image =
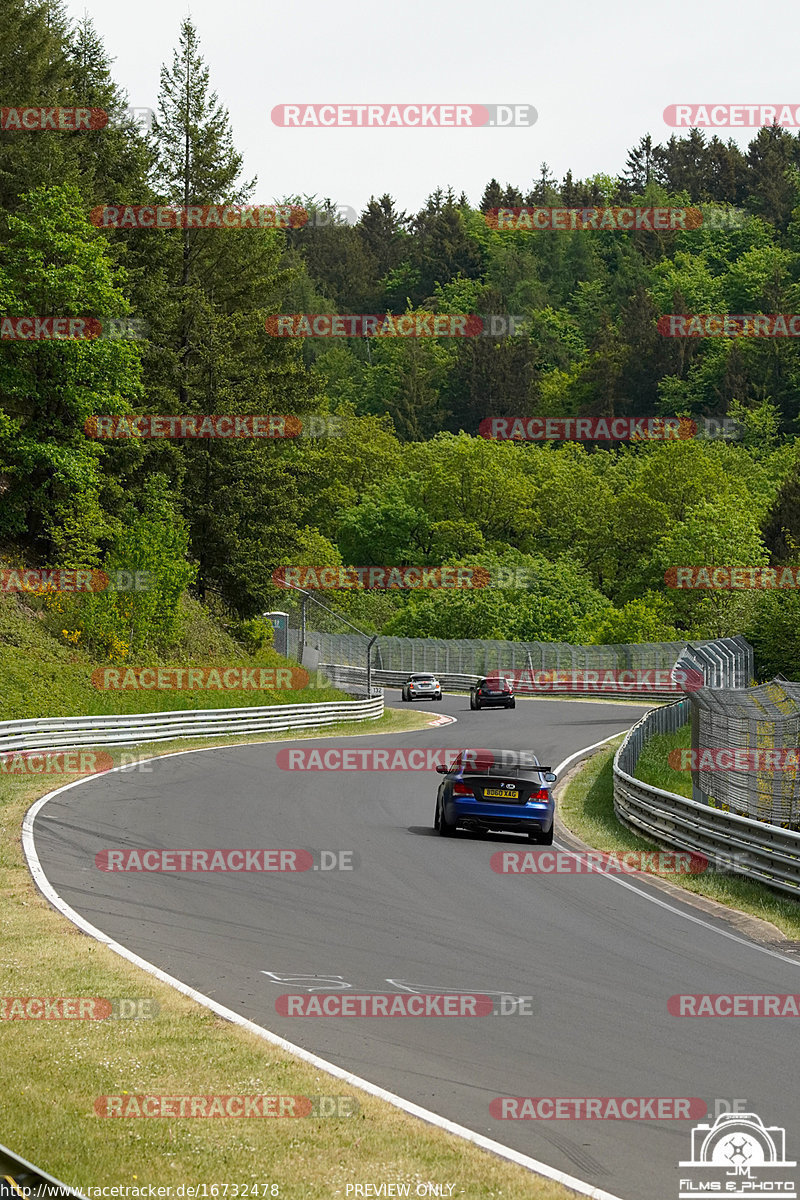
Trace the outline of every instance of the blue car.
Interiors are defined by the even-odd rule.
[[[509,831],[526,833],[529,839],[537,844],[550,845],[553,840],[555,806],[550,787],[558,777],[548,768],[543,766],[531,751],[495,750],[460,750],[450,766],[438,765],[436,771],[445,776],[438,789],[434,825],[440,836],[452,837],[457,829]]]

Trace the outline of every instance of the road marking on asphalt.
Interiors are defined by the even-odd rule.
[[[618,1196],[596,1187],[403,1098],[326,1060],[286,1040],[190,987],[134,953],[85,919],[63,900],[47,878],[36,851],[33,831],[35,818],[47,802],[86,781],[77,780],[37,799],[27,812],[23,821],[22,836],[23,851],[33,878],[45,898],[73,924],[115,953],[230,1022],[287,1051],[330,1075],[364,1091],[421,1120],[543,1177],[554,1181],[591,1200],[623,1200]],[[181,753],[201,753],[222,747],[207,747],[181,752],[175,752],[165,757],[174,757]],[[239,743],[260,745],[265,743]]]
[[[717,926],[678,907],[625,880],[608,873],[602,873],[601,877],[638,895],[642,898],[714,933],[727,939],[796,967],[800,967],[800,960],[793,958]],[[558,776],[567,765],[576,759],[616,738],[620,734],[614,734],[570,756],[553,769]],[[576,856],[576,851],[570,847],[555,843],[559,849]]]
[[[35,818],[47,802],[87,780],[77,780],[37,799],[25,815],[22,832],[22,846],[33,878],[45,898],[73,924],[123,958],[232,1023],[291,1053],[314,1066],[432,1125],[566,1187],[593,1200],[623,1200],[618,1197],[454,1122],[382,1088],[286,1040],[190,987],[134,953],[83,918],[62,899],[50,883],[41,865],[35,846],[33,831]],[[800,965],[797,961],[717,927],[610,875],[602,875],[611,882],[635,892],[640,896],[723,937],[796,966]],[[616,733],[570,755],[553,769],[559,775],[571,762],[621,736]],[[234,747],[202,747],[140,761],[153,761],[160,757],[171,757]],[[270,743],[255,742],[238,745],[262,745]]]

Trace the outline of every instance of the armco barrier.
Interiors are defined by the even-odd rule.
[[[371,655],[372,668],[383,678],[407,677],[408,673],[428,671],[450,680],[467,679],[516,670],[571,672],[595,670],[670,670],[678,663],[703,670],[706,687],[746,688],[753,678],[753,650],[743,637],[723,638],[712,641],[576,646],[560,643],[386,637],[376,636]],[[335,634],[306,630],[306,647],[314,652],[314,662],[361,668],[366,667],[367,637],[348,634]],[[288,643],[293,654],[300,639],[294,627]]]
[[[332,686],[342,688],[358,687],[364,690],[366,677],[366,668],[339,664],[320,664],[319,668],[326,676]],[[468,692],[481,676],[476,675],[429,672],[436,675],[444,691],[457,692]],[[535,695],[545,698],[551,695],[567,699],[584,697],[603,698],[602,694],[595,691],[546,692],[522,684],[515,686],[517,696]],[[411,672],[373,669],[371,673],[373,683],[386,688],[401,688]],[[675,700],[675,692],[633,691],[610,692],[605,698],[660,700]]]
[[[378,638],[374,653],[376,662],[371,671],[372,682],[387,687],[400,688],[413,670],[435,673],[445,691],[467,691],[483,674],[530,670],[533,674],[540,671],[670,670],[675,667],[700,672],[707,688],[746,688],[753,675],[753,649],[745,639],[739,636],[706,642],[573,647],[562,644],[431,640],[429,646],[424,639]],[[365,638],[309,632],[306,644],[320,657],[320,669],[336,687],[366,686]],[[622,689],[608,694],[623,699],[675,700],[675,691],[658,692]],[[472,664],[473,672],[440,670],[436,664]],[[523,684],[517,688],[518,695],[532,694],[542,696],[552,694]],[[552,695],[597,697],[603,693],[590,690],[556,693]],[[388,658],[392,668],[383,665]],[[406,663],[417,663],[408,670]]]
[[[4,1194],[10,1197],[48,1197],[66,1200],[84,1200],[83,1193],[69,1187],[17,1155],[7,1148],[0,1145],[0,1183],[7,1181],[7,1185],[0,1194]]]
[[[238,709],[189,710],[155,713],[83,717],[66,717],[0,722],[0,753],[38,749],[61,749],[85,746],[127,745],[183,738],[233,735],[325,726],[341,722],[378,719],[384,712],[383,693],[373,688],[373,696],[367,699],[306,704],[255,707]]]
[[[727,859],[731,873],[748,877],[795,896],[800,896],[800,833],[726,812],[646,784],[634,778],[633,774],[645,743],[651,736],[675,731],[690,720],[690,700],[684,699],[675,704],[653,710],[644,716],[630,731],[616,753],[613,766],[614,808],[618,819],[629,828],[668,848],[678,848],[699,852],[711,859]]]

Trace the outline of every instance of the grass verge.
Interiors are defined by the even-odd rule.
[[[298,664],[279,655],[268,645],[251,654],[212,619],[206,610],[188,597],[183,598],[181,632],[161,654],[113,662],[97,658],[79,644],[64,643],[69,630],[62,630],[59,638],[54,630],[55,615],[44,610],[42,600],[0,594],[0,721],[34,719],[56,716],[86,716],[323,702],[344,699],[343,693],[325,684],[318,687],[314,672],[305,687],[303,677],[272,674],[277,671],[297,671]],[[184,670],[183,677],[173,674],[159,690],[139,683],[132,673],[144,669],[168,671]],[[223,675],[230,667],[247,673],[240,688],[230,688],[233,677]],[[220,680],[194,675],[191,688],[187,670],[218,671]],[[298,686],[255,687],[263,682]]]
[[[658,734],[646,742],[637,764],[636,778],[655,787],[692,798],[692,782],[691,771],[672,768],[668,761],[668,754],[675,749],[691,749],[691,726],[687,723],[674,733]]]
[[[632,850],[652,850],[655,844],[635,834],[617,820],[613,806],[613,754],[622,741],[622,736],[611,743],[611,748],[599,751],[580,768],[560,794],[559,815],[565,826],[593,849],[622,854]],[[789,897],[785,898],[756,882],[733,876],[709,873],[701,875],[666,874],[661,877],[685,890],[718,902],[740,912],[772,923],[788,938],[800,941],[800,904]],[[662,735],[649,741],[640,761],[642,781],[677,792],[683,773],[671,769],[665,761],[668,750],[684,743],[675,739],[684,736],[680,730],[677,735]]]
[[[574,1193],[422,1122],[321,1072],[269,1043],[225,1021],[133,966],[73,927],[42,898],[31,881],[21,848],[20,829],[24,812],[44,790],[42,777],[0,775],[0,897],[5,916],[0,960],[3,996],[152,997],[160,1008],[155,1019],[120,1021],[0,1020],[0,1053],[6,1065],[0,1142],[59,1179],[83,1190],[104,1185],[138,1187],[192,1185],[230,1184],[227,1196],[247,1195],[314,1198],[345,1196],[346,1183],[408,1184],[413,1197],[417,1183],[452,1184],[450,1196],[568,1200]],[[338,1119],[107,1119],[94,1114],[95,1097],[124,1093],[172,1095],[355,1095],[361,1105],[357,1116]],[[427,726],[431,713],[392,710],[366,728],[351,723],[297,733],[301,738],[407,730]],[[278,733],[242,738],[195,739],[137,746],[141,758],[204,746],[294,739]],[[79,777],[65,775],[48,779],[48,790]]]

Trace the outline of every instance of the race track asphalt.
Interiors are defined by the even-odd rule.
[[[438,776],[430,771],[338,772],[282,770],[275,760],[280,747],[531,747],[548,766],[633,724],[648,705],[541,699],[519,700],[515,710],[470,712],[466,696],[447,695],[432,711],[454,715],[458,723],[409,733],[218,748],[153,761],[151,770],[107,774],[55,797],[35,817],[34,841],[45,874],[62,899],[95,926],[156,966],[262,1026],[401,1096],[627,1200],[677,1200],[681,1159],[689,1159],[691,1120],[496,1120],[488,1109],[493,1097],[701,1097],[713,1118],[716,1100],[740,1099],[768,1125],[795,1126],[800,1103],[795,1030],[791,1018],[680,1019],[668,1014],[667,998],[675,993],[800,993],[800,960],[765,950],[733,930],[725,919],[700,912],[636,877],[497,874],[489,865],[495,850],[529,845],[516,835],[460,833],[454,840],[440,839],[431,828]],[[535,1014],[481,1017],[286,1017],[276,1013],[276,998],[284,993],[382,992],[403,990],[506,993],[532,997]],[[353,851],[356,869],[289,873],[107,873],[96,868],[95,855],[106,848],[298,848]]]

